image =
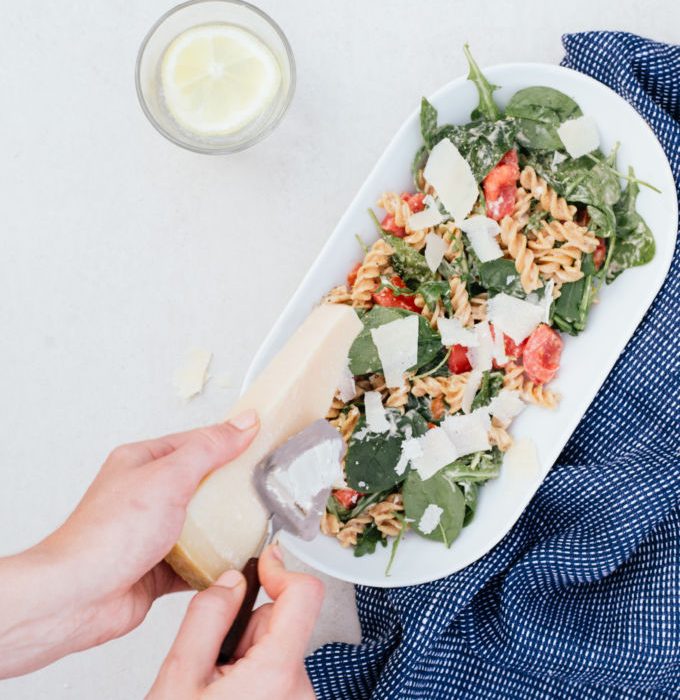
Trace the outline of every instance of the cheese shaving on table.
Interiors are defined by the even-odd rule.
[[[487,450],[491,447],[488,437],[488,432],[491,425],[488,411],[484,408],[480,408],[467,415],[460,415],[448,416],[443,422],[441,426],[446,432],[456,449],[459,457],[475,452]]]
[[[208,378],[207,371],[213,355],[210,351],[198,349],[192,349],[188,354],[187,359],[184,365],[176,370],[173,377],[173,382],[178,396],[183,399],[189,399],[201,393]]]
[[[461,345],[469,348],[479,346],[479,341],[477,335],[471,330],[464,327],[458,318],[449,318],[439,317],[437,320],[437,326],[441,336],[443,345],[449,347],[453,345]]]
[[[343,368],[338,387],[339,398],[346,403],[352,400],[356,394],[356,388],[354,376],[349,367],[349,359]]]
[[[380,392],[376,391],[369,391],[364,394],[364,400],[366,419],[366,424],[369,431],[376,433],[386,432],[390,430],[390,424],[387,419]]]
[[[466,218],[472,209],[478,197],[478,186],[470,167],[456,147],[449,139],[444,138],[432,148],[422,176],[435,190],[443,205],[456,222],[461,222]]]
[[[595,121],[592,117],[584,115],[580,117],[563,122],[557,129],[557,133],[565,148],[571,157],[576,159],[597,149],[600,144],[600,139],[598,129]]]
[[[441,237],[433,233],[429,233],[426,237],[425,259],[430,270],[435,273],[442,261],[448,246]]]
[[[486,408],[490,415],[504,422],[509,422],[515,417],[524,409],[526,405],[520,397],[519,392],[503,388],[496,397],[494,397]]]
[[[411,316],[393,321],[371,330],[371,336],[378,352],[387,386],[391,388],[399,388],[403,386],[403,374],[411,367],[417,364],[418,348],[418,315]]]
[[[439,526],[443,512],[443,509],[435,504],[429,504],[424,511],[418,524],[417,529],[424,534],[429,534],[435,530]]]
[[[466,381],[461,404],[462,409],[465,414],[469,414],[476,394],[481,384],[483,376],[483,372],[480,370],[473,370]]]
[[[469,346],[467,354],[470,364],[474,370],[485,371],[492,369],[492,365],[494,353],[494,345],[489,325],[487,321],[483,321],[474,326],[474,333],[478,343],[474,346]]]
[[[416,231],[432,227],[437,225],[445,220],[445,215],[440,212],[438,205],[432,196],[428,195],[423,199],[426,208],[419,212],[411,214],[407,221],[409,229]]]
[[[417,471],[422,480],[427,480],[445,466],[455,461],[459,455],[448,435],[441,427],[430,428],[423,436],[416,439],[420,442],[421,454],[412,460],[412,464]]]
[[[541,322],[545,314],[543,306],[513,297],[502,292],[488,299],[487,308],[488,319],[493,323],[494,328],[509,336],[516,344],[520,344]]]
[[[460,225],[461,230],[466,234],[474,251],[481,262],[486,262],[503,257],[503,252],[498,243],[495,237],[500,233],[500,227],[496,221],[488,217],[480,215],[475,215],[463,221]]]

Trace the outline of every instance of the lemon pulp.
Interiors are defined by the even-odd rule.
[[[254,120],[270,105],[280,86],[281,74],[279,63],[270,49],[257,37],[243,28],[228,24],[206,24],[191,28],[178,35],[165,50],[161,65],[161,81],[163,97],[168,110],[175,120],[187,130],[200,135],[225,135],[238,131]]]

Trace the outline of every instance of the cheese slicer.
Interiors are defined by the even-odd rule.
[[[319,525],[333,484],[342,482],[342,461],[345,450],[345,445],[338,431],[325,420],[317,420],[289,439],[259,462],[253,471],[253,484],[262,502],[270,513],[268,534],[256,556],[250,558],[242,569],[246,582],[246,593],[237,615],[221,646],[217,661],[217,665],[224,665],[230,661],[251,617],[254,604],[260,588],[258,569],[259,554],[279,530],[283,529],[305,540],[312,540],[319,531]]]

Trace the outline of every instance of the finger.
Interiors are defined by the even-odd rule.
[[[259,427],[258,415],[253,411],[249,411],[227,422],[191,431],[174,451],[153,463],[165,479],[170,474],[174,477],[173,486],[176,492],[188,500],[206,475],[215,469],[236,458],[249,446],[256,434]]]
[[[271,636],[280,646],[286,655],[297,658],[303,656],[320,610],[324,594],[323,584],[319,579],[305,574],[286,571],[278,545],[269,545],[260,557],[258,571],[263,587],[274,602],[269,631]]]
[[[256,609],[252,614],[245,631],[234,653],[233,658],[235,660],[242,658],[253,645],[266,633],[269,628],[273,609],[273,604],[267,603]]]
[[[160,675],[169,674],[181,674],[197,687],[201,687],[211,678],[215,668],[215,661],[224,638],[237,614],[245,593],[245,580],[241,573],[235,570],[225,572],[219,577],[214,585],[195,595],[190,604],[175,641],[161,669]]]
[[[135,468],[151,462],[160,460],[182,447],[187,443],[196,438],[197,433],[219,429],[224,423],[204,428],[196,429],[169,434],[158,438],[124,444],[114,449],[109,457],[108,461],[127,468]],[[247,411],[232,419],[227,424],[243,432],[257,426],[257,417],[254,411]]]

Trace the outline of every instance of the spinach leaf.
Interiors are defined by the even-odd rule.
[[[515,117],[518,121],[519,129],[517,137],[520,144],[527,149],[557,151],[564,148],[556,130],[563,121],[583,115],[577,103],[565,94],[552,88],[543,86],[535,86],[518,91],[510,100],[505,111],[507,116]]]
[[[563,284],[560,296],[555,302],[552,311],[552,320],[561,330],[572,335],[578,335],[586,327],[587,316],[594,297],[591,275],[586,275],[582,278],[574,282]]]
[[[524,299],[526,296],[520,280],[520,276],[516,269],[514,261],[501,258],[481,263],[478,268],[478,275],[481,285],[485,288],[493,295],[502,292],[518,298]]]
[[[517,131],[517,124],[512,118],[495,121],[474,121],[464,126],[457,137],[450,137],[454,144],[469,164],[477,182],[481,182],[488,173],[515,144]]]
[[[481,118],[493,121],[500,119],[501,113],[493,98],[493,92],[499,87],[490,83],[482,73],[479,67],[472,56],[468,44],[464,44],[464,51],[469,67],[468,79],[474,83],[477,89],[479,96],[479,103],[471,115],[472,120]]]
[[[394,470],[399,459],[403,440],[407,437],[418,437],[427,431],[427,423],[418,413],[411,411],[402,415],[395,411],[388,411],[389,420],[394,423],[396,429],[383,433],[375,433],[367,431],[365,417],[360,419],[349,441],[345,462],[345,469],[348,486],[362,493],[371,493],[392,488],[405,479],[406,473],[400,475]]]
[[[418,360],[416,368],[420,368],[433,360],[441,350],[441,339],[438,333],[431,328],[427,320],[421,315],[402,309],[376,305],[361,317],[364,327],[355,340],[350,349],[349,358],[351,370],[355,376],[381,371],[382,365],[370,332],[373,329],[393,321],[412,315],[418,316]]]
[[[442,470],[423,482],[416,471],[410,471],[403,486],[403,494],[406,517],[411,521],[416,532],[427,539],[442,542],[449,547],[461,531],[465,514],[465,503],[462,491],[456,484],[445,477]],[[443,510],[438,526],[431,532],[427,533],[422,531],[419,527],[421,519],[427,507],[432,504],[438,506]]]
[[[354,556],[359,557],[369,554],[374,554],[377,544],[380,543],[385,547],[387,544],[387,539],[383,536],[381,532],[377,527],[375,523],[370,523],[362,533],[357,536],[357,542],[354,548]]]
[[[424,96],[421,101],[420,122],[421,135],[426,146],[431,149],[437,142],[433,140],[437,131],[437,124],[438,114],[436,109]]]
[[[383,238],[391,245],[394,251],[392,258],[392,263],[396,271],[409,287],[416,288],[426,282],[434,280],[434,275],[429,268],[424,256],[413,248],[401,238],[388,234],[383,234]]]
[[[629,168],[628,174],[631,178],[621,198],[614,207],[614,211],[616,218],[616,246],[612,254],[606,273],[607,283],[611,283],[621,272],[628,268],[645,264],[653,258],[655,253],[655,242],[651,231],[644,220],[636,210],[636,202],[640,187],[635,179],[633,168]]]
[[[480,386],[474,398],[471,406],[472,410],[488,405],[494,397],[498,395],[503,386],[503,374],[499,372],[484,371]]]
[[[477,507],[479,487],[476,482],[462,481],[458,484],[463,490],[465,505],[465,515],[463,525],[465,527],[470,523],[474,516]]]
[[[441,473],[447,479],[453,482],[457,482],[482,483],[499,476],[504,454],[495,446],[490,450],[473,453],[457,460],[443,469]]]

